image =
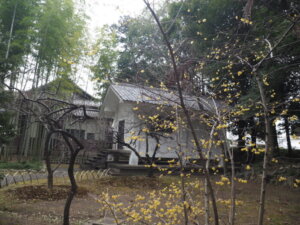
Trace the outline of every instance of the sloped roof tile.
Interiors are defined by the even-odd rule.
[[[129,84],[119,83],[121,84],[115,84],[111,85],[111,87],[121,100],[126,101],[136,102],[140,102],[152,104],[165,105],[172,106],[176,105],[180,105],[180,100],[177,92],[175,91],[165,89],[153,88]],[[214,101],[205,96],[197,97],[184,94],[184,101],[187,107],[197,110],[206,110],[212,112],[215,108]],[[220,104],[216,102],[217,106]]]

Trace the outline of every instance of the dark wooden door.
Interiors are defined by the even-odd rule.
[[[119,149],[123,149],[123,145],[125,138],[124,140],[125,126],[125,120],[121,120],[123,121],[119,121],[118,126],[118,143],[117,148]]]

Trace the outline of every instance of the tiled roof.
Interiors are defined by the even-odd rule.
[[[86,109],[86,112],[87,116],[92,117],[90,118],[95,118],[99,117],[99,110],[94,110]],[[72,114],[76,117],[83,117],[84,115],[83,111],[82,109],[79,109],[72,111]]]
[[[83,105],[89,107],[98,107],[96,108],[100,107],[101,103],[93,100],[79,99],[74,99],[72,102],[73,104],[78,105]]]
[[[145,87],[136,85],[128,84],[120,83],[122,84],[114,84],[110,86],[116,94],[124,101],[140,102],[154,104],[173,106],[174,105],[180,105],[180,100],[176,91],[173,91],[164,89]],[[213,100],[206,97],[197,97],[188,95],[184,95],[184,99],[185,103],[188,108],[192,108],[197,110],[201,110],[201,109],[209,111],[214,111],[214,105]]]

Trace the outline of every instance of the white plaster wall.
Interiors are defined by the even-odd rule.
[[[161,138],[160,143],[161,145],[159,150],[157,153],[157,157],[166,158],[177,158],[177,153],[183,152],[185,156],[188,156],[192,158],[199,158],[199,156],[194,145],[193,141],[193,137],[191,131],[182,127],[178,132],[170,134],[170,138]],[[195,122],[193,123],[195,126],[198,139],[204,139],[208,140],[209,136],[209,132],[206,127]],[[156,145],[155,139],[149,137],[149,155],[152,155]],[[216,154],[221,154],[221,149],[212,148],[212,158]],[[142,149],[145,153],[146,146],[146,142],[139,142],[140,149]],[[204,149],[205,153],[208,149]],[[180,144],[180,148],[179,145],[177,145]]]
[[[160,148],[155,157],[162,158],[177,158],[176,152],[180,152],[177,141],[181,144],[181,151],[183,151],[185,156],[189,156],[192,158],[199,158],[192,141],[193,137],[190,131],[186,129],[179,129],[179,135],[176,133],[170,134],[170,138],[160,138]],[[127,143],[130,142],[130,137],[133,135],[129,133],[133,131],[137,133],[142,129],[141,122],[138,118],[136,112],[131,109],[136,105],[128,102],[122,102],[117,105],[115,116],[114,114],[113,130],[118,131],[118,127],[119,121],[125,120],[125,140]],[[199,139],[208,139],[209,135],[209,131],[205,126],[195,122],[194,123],[197,135]],[[146,141],[136,141],[131,143],[139,153],[143,156],[145,156],[146,150]],[[150,137],[149,138],[148,144],[149,148],[149,155],[152,156],[154,150],[156,145],[156,140]],[[130,159],[130,165],[138,165],[138,159],[136,155],[132,152]],[[220,154],[220,149],[213,149],[212,152],[213,152],[212,157],[215,154]],[[145,137],[145,133],[141,133],[140,135]],[[117,145],[113,146],[116,150]],[[123,148],[126,149],[126,147]]]

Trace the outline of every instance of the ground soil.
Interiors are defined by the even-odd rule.
[[[52,192],[47,191],[46,186],[40,184],[38,185],[13,185],[0,190],[0,225],[58,225],[62,224],[62,214],[65,201],[67,194],[68,186],[60,184],[56,186]],[[79,184],[79,194],[74,200],[71,207],[71,225],[78,225],[83,224],[87,221],[92,220],[96,220],[104,216],[105,211],[101,210],[101,205],[97,201],[97,196],[103,192],[108,192],[111,194],[120,194],[125,196],[119,200],[126,204],[134,200],[136,194],[145,194],[152,190],[156,190],[169,185],[172,182],[179,179],[171,176],[162,178],[130,177],[106,177],[96,180],[81,181]],[[294,189],[287,186],[269,184],[267,194],[266,220],[265,224],[272,225],[295,225],[299,223],[300,201],[300,193],[298,189]],[[259,192],[259,182],[254,181],[247,184],[238,184],[237,187],[238,198],[245,202],[245,205],[238,208],[237,215],[237,225],[253,225],[257,223],[257,219]],[[222,186],[216,186],[217,198],[226,198],[230,195],[228,187]],[[227,214],[221,208],[220,213],[222,219],[226,220]]]

